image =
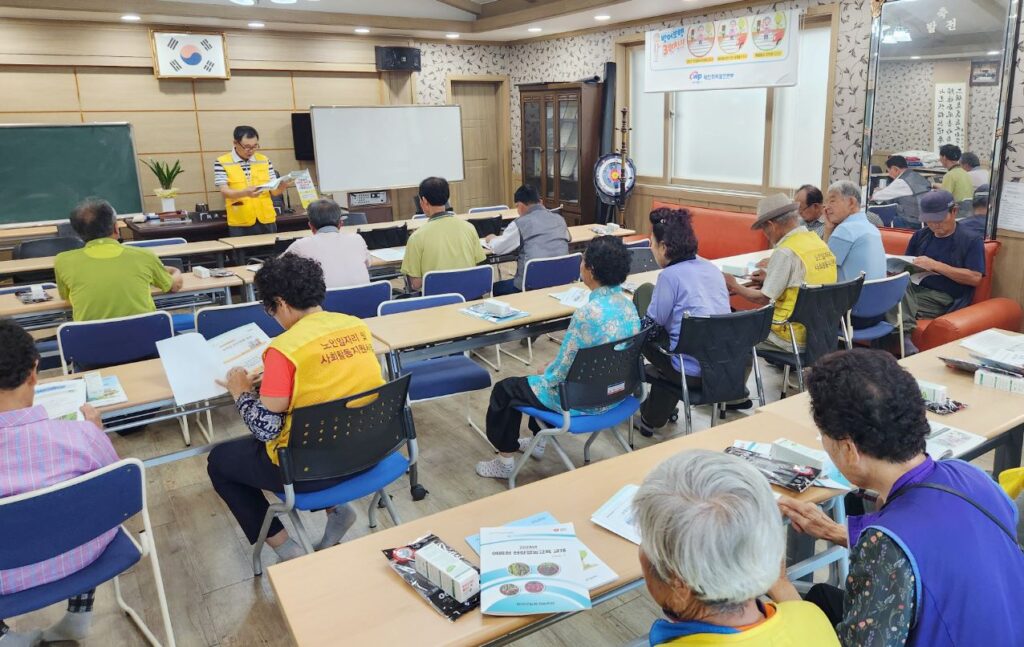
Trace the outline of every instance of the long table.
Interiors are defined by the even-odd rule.
[[[201,242],[156,246],[144,248],[161,257],[180,257],[211,254],[216,256],[218,266],[223,266],[224,254],[231,251],[231,247],[219,241],[201,241]],[[56,256],[34,258],[0,261],[0,276],[37,271],[53,271]]]

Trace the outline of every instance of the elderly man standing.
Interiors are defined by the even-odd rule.
[[[824,213],[824,198],[820,189],[810,184],[806,184],[800,187],[794,196],[794,200],[798,205],[798,212],[808,230],[822,237],[826,224]]]
[[[837,270],[835,257],[827,245],[816,235],[808,231],[797,214],[798,206],[782,193],[763,198],[757,205],[757,218],[751,229],[761,229],[775,250],[767,265],[760,288],[740,285],[735,276],[724,274],[729,293],[739,295],[758,305],[767,305],[771,300],[775,302],[775,321],[785,321],[792,312],[796,303],[799,287],[804,284],[829,284],[837,281]],[[774,324],[768,339],[759,348],[772,351],[792,352],[791,336],[787,324]],[[807,333],[801,325],[793,325],[797,349],[802,349]]]
[[[958,226],[957,219],[958,207],[953,195],[947,191],[935,190],[921,198],[921,218],[927,227],[914,233],[904,255],[913,257],[912,280],[904,299],[903,330],[907,353],[918,351],[910,342],[911,334],[917,325],[917,319],[933,319],[970,304],[974,289],[981,281],[986,269],[983,241],[978,235]]]
[[[826,217],[823,238],[834,255],[838,268],[838,281],[854,280],[860,273],[864,273],[866,280],[883,279],[886,275],[886,256],[878,228],[870,222],[861,207],[861,192],[857,185],[849,181],[840,181],[831,185],[828,190],[825,211]]]
[[[660,464],[647,477],[634,498],[635,518],[642,538],[639,557],[647,588],[655,602],[663,609],[668,619],[656,621],[649,632],[650,645],[743,645],[749,647],[792,645],[838,647],[838,638],[825,615],[811,603],[796,598],[776,604],[759,601],[777,580],[786,542],[781,521],[768,481],[747,461],[719,452],[693,450],[679,453]]]

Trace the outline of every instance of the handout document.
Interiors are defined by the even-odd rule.
[[[399,262],[403,260],[405,255],[405,247],[382,248],[369,251],[371,255],[385,262]]]
[[[84,375],[84,377],[40,384],[35,387],[34,404],[45,408],[49,419],[76,420],[84,420],[80,410],[83,405],[88,404],[98,408],[126,402],[128,398],[117,376],[102,376],[100,372],[94,371]]]
[[[157,342],[157,349],[177,405],[181,406],[218,397],[226,393],[226,389],[217,384],[215,380],[224,380],[230,368],[241,367],[251,374],[263,373],[262,355],[271,340],[257,324],[250,323],[207,340],[197,333],[188,333]]]
[[[1024,366],[1024,337],[1017,335],[1011,335],[995,330],[986,330],[961,340],[960,345],[968,350],[972,355],[981,360],[983,364],[990,364],[1003,369],[1019,372]]]
[[[984,443],[985,437],[929,420],[930,432],[926,440],[926,450],[931,457],[936,460],[960,457],[968,451]]]
[[[282,182],[292,179],[296,176],[302,174],[299,172],[292,172],[273,179],[263,184],[253,187],[265,191],[272,191],[277,189]]]
[[[620,489],[617,493],[597,510],[591,517],[591,521],[600,526],[615,533],[637,545],[641,544],[641,536],[633,512],[633,500],[640,486],[633,484],[628,484]]]

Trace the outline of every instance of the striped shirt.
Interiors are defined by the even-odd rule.
[[[17,410],[0,412],[0,497],[7,497],[51,486],[90,472],[120,460],[107,436],[91,423],[48,419],[45,410],[41,405]],[[0,595],[6,595],[62,579],[88,566],[100,556],[115,536],[118,528],[113,528],[84,544],[53,558],[31,565],[0,571]]]
[[[214,171],[215,187],[228,186],[227,174],[223,165],[219,160],[215,160],[214,165]],[[231,154],[234,162],[240,164],[245,174],[247,182],[250,178],[250,160],[243,160],[233,148]],[[272,164],[268,159],[268,168],[271,180],[275,179],[279,176]]]

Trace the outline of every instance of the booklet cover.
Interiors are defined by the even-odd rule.
[[[438,612],[453,622],[476,607],[480,604],[480,596],[477,594],[465,602],[459,602],[432,583],[423,575],[417,572],[415,564],[416,552],[431,545],[439,546],[463,561],[467,561],[458,552],[452,549],[434,534],[428,534],[405,546],[382,550],[384,556],[388,559],[389,565],[398,575]]]
[[[45,407],[49,419],[55,419],[79,421],[85,420],[79,409],[86,403],[98,408],[126,402],[128,398],[116,376],[102,376],[97,370],[80,378],[37,384],[34,391],[34,404]]]
[[[634,519],[633,506],[633,500],[640,486],[633,484],[625,485],[592,515],[591,521],[600,526],[638,545],[641,543],[641,535]]]
[[[578,549],[578,540],[572,523],[558,525],[487,528],[481,528],[481,610],[486,615],[529,615],[579,611],[592,608]]]
[[[926,451],[935,460],[958,457],[985,442],[985,437],[929,420],[931,431],[926,440]]]
[[[577,540],[577,546],[583,568],[586,586],[592,591],[617,580],[619,576],[602,560],[593,553],[581,541]],[[558,521],[548,512],[541,512],[522,519],[509,522],[505,527],[545,526],[558,525]],[[475,552],[480,553],[481,540],[479,533],[466,537],[466,542]]]
[[[208,340],[197,333],[187,333],[156,342],[158,352],[175,399],[175,404],[179,406],[216,398],[227,393],[226,389],[217,384],[215,380],[224,380],[228,371],[235,367],[242,367],[252,375],[263,371],[262,355],[271,340],[257,324],[249,323]]]

